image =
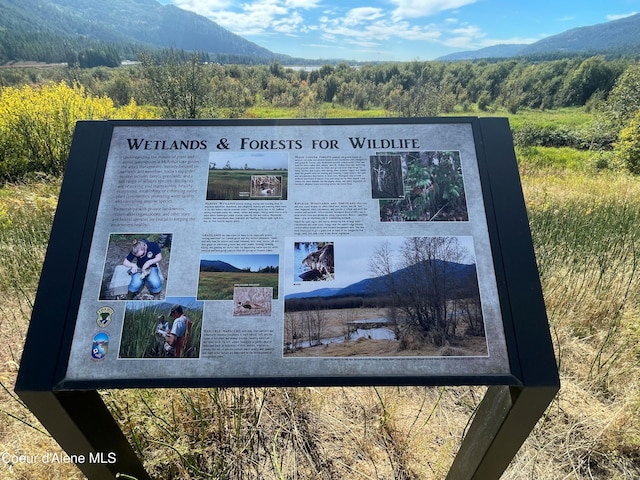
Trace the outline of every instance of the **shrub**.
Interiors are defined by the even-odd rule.
[[[134,103],[118,108],[114,107],[112,100],[106,97],[97,98],[87,94],[82,86],[71,87],[62,82],[58,84],[49,83],[38,87],[26,86],[19,88],[8,87],[0,90],[0,181],[16,181],[37,173],[60,175],[63,171],[69,151],[76,121],[84,119],[137,118],[150,118],[151,114]]]
[[[483,111],[487,111],[488,110],[491,103],[491,97],[486,93],[482,93],[478,99],[478,106],[479,110]]]
[[[614,149],[621,162],[629,172],[636,175],[640,174],[640,109],[626,126],[622,129],[619,135],[619,141],[615,144]]]
[[[583,127],[571,128],[559,126],[545,125],[538,125],[525,121],[519,128],[515,129],[513,133],[514,143],[520,147],[536,147],[540,146],[545,147],[557,147],[555,148],[567,147],[579,149],[609,149],[613,139],[604,132],[593,128]]]

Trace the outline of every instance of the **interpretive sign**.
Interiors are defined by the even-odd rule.
[[[105,438],[89,433],[97,423],[120,443],[117,465],[82,465],[84,473],[145,472],[96,392],[96,388],[273,385],[492,385],[452,469],[456,478],[465,478],[470,471],[502,472],[558,388],[558,379],[509,128],[506,119],[456,118],[292,120],[121,121],[78,122],[15,390],[67,450],[81,453],[106,451]],[[478,448],[477,438],[491,439]]]
[[[113,124],[91,243],[67,369],[60,386],[139,379],[303,378],[308,377],[503,376],[511,374],[506,344],[472,122],[414,123],[250,122],[204,125]]]

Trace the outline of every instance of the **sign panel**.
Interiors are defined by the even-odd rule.
[[[149,385],[185,380],[215,384],[265,379],[366,378],[370,380],[413,377],[508,377],[512,375],[493,255],[486,196],[476,119],[404,120],[394,121],[330,121],[112,122],[97,211],[90,223],[89,247],[73,334],[61,387],[142,382]]]

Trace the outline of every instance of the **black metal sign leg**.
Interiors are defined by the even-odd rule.
[[[145,480],[151,479],[115,420],[96,390],[88,391],[54,392],[40,392],[18,391],[19,395],[32,412],[60,445],[65,452],[87,477],[92,480],[110,480],[118,478]]]
[[[465,437],[448,475],[446,480],[496,480],[502,475],[558,391],[559,386],[543,387],[523,387],[491,386],[488,390]]]

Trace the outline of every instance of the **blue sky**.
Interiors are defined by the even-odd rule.
[[[364,1],[332,0],[246,0],[239,2],[231,0],[164,0],[209,18],[225,28],[274,52],[298,57],[327,59],[332,58],[366,61],[392,61],[431,60],[449,53],[476,49],[503,43],[532,43],[545,37],[557,34],[573,28],[601,23],[640,12],[640,0],[610,0],[605,2],[592,0],[549,1],[477,0],[386,0]]]

